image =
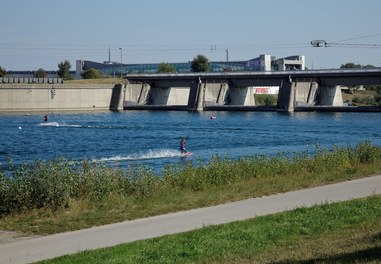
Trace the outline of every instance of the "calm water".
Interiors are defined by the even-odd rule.
[[[117,113],[111,112],[82,114],[49,114],[49,123],[43,124],[43,114],[0,116],[0,163],[4,166],[8,157],[17,164],[38,159],[46,160],[61,157],[77,160],[88,159],[98,161],[103,161],[110,165],[126,167],[132,164],[144,164],[158,171],[166,164],[184,163],[184,159],[204,162],[216,154],[233,158],[246,155],[265,154],[273,155],[279,152],[291,153],[308,150],[312,153],[317,142],[322,147],[331,148],[333,144],[343,146],[348,144],[353,146],[367,139],[374,145],[381,146],[381,113],[297,113],[255,112],[171,112],[131,111]],[[193,153],[192,157],[181,158],[179,154],[179,144],[183,135],[187,135],[187,149]],[[212,120],[210,116],[217,116]]]

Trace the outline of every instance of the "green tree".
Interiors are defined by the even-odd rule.
[[[375,68],[375,66],[369,64],[367,65],[356,64],[352,62],[348,62],[350,63],[343,64],[339,67],[342,69],[349,69],[362,68],[366,69]],[[352,94],[356,93],[357,91],[361,86],[354,86],[352,87],[348,87],[348,92]],[[371,86],[364,86],[366,90],[372,90]],[[377,87],[376,89],[378,89]]]
[[[171,65],[167,63],[166,63],[163,62],[158,65],[158,71],[156,72],[161,73],[175,73],[177,71],[175,66]]]
[[[352,62],[348,62],[350,63],[343,64],[339,67],[342,69],[357,68],[361,68],[363,67],[359,64],[356,64]]]
[[[0,77],[4,77],[6,74],[6,70],[1,67],[0,68]]]
[[[35,77],[38,78],[45,78],[47,77],[47,73],[44,69],[40,68],[35,72]]]
[[[191,63],[191,66],[192,72],[208,72],[210,67],[210,64],[208,58],[205,56],[200,54],[196,56]]]
[[[87,70],[82,73],[81,75],[83,79],[98,79],[102,77],[100,73],[97,69],[91,68]]]
[[[373,65],[369,65],[371,64],[366,65],[356,64],[352,62],[348,62],[350,63],[343,64],[339,67],[342,69],[353,68],[375,68],[375,66]]]
[[[73,79],[73,78],[70,73],[71,64],[70,63],[68,60],[63,61],[65,62],[60,62],[58,65],[58,72],[57,72],[59,77],[63,78],[65,80],[69,80]]]

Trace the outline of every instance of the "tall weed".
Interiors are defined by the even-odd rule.
[[[0,171],[0,215],[5,215],[17,211],[29,210],[35,208],[49,208],[54,209],[69,206],[71,200],[85,200],[95,203],[106,199],[111,195],[118,195],[122,197],[132,197],[139,199],[165,191],[169,196],[174,191],[188,190],[193,191],[199,191],[214,187],[230,185],[238,181],[244,181],[250,179],[265,179],[275,184],[284,185],[290,177],[308,177],[312,179],[321,175],[333,174],[339,172],[355,171],[357,165],[379,163],[381,159],[381,152],[379,148],[371,145],[368,140],[352,148],[348,146],[344,147],[333,146],[331,150],[322,149],[316,144],[314,155],[310,155],[308,151],[294,154],[281,153],[274,156],[257,155],[250,157],[244,157],[234,160],[228,157],[213,156],[206,164],[189,162],[183,166],[179,164],[165,166],[161,175],[156,175],[152,169],[141,166],[131,166],[126,170],[114,169],[104,165],[88,161],[76,162],[60,159],[49,161],[42,161],[38,160],[31,164],[23,164],[17,167],[10,163],[6,171]]]

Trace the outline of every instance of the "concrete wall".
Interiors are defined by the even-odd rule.
[[[115,94],[115,85],[95,85],[91,84],[87,85],[72,84],[74,85],[62,84],[0,84],[0,112],[41,111],[66,111],[89,110],[106,110],[111,108],[111,100],[113,97],[118,101],[113,103],[118,109],[122,109],[123,96],[121,94]],[[123,89],[117,89],[119,93],[123,93]]]
[[[294,111],[294,107],[317,106],[343,106],[343,102],[341,90],[340,86],[320,86],[315,82],[306,81],[304,82],[293,82],[291,83],[287,81],[283,83],[279,93],[278,100],[278,108],[280,111],[283,110],[291,112]]]
[[[320,101],[320,105],[335,106],[343,106],[343,102],[341,88],[340,86],[326,86],[322,87],[319,87],[319,93]]]
[[[204,97],[203,99],[206,104],[224,104],[224,101],[225,95],[227,91],[227,85],[222,83],[207,83],[205,88],[204,91]]]
[[[169,93],[167,103],[167,105],[187,105],[188,103],[189,95],[190,91],[190,87],[171,87]]]
[[[170,87],[166,88],[157,88],[151,89],[152,105],[188,105],[188,101],[190,88],[188,87]]]
[[[295,95],[295,106],[311,106],[315,105],[319,103],[316,99],[316,94],[318,87],[317,83],[315,82],[298,82],[294,84],[296,84]]]
[[[149,95],[150,91],[151,88],[149,84],[128,84],[124,87],[125,91],[124,100],[130,104],[146,104],[149,99]]]
[[[190,91],[190,87],[152,87],[148,84],[128,84],[125,89],[126,93],[125,99],[129,105],[165,105],[165,106],[172,105],[188,105]]]
[[[229,89],[230,105],[250,106],[255,106],[254,92],[253,87],[235,87]]]
[[[289,81],[285,81],[281,84],[278,96],[278,111],[286,111],[290,112],[294,111],[294,98],[296,87],[296,83],[294,83]]]

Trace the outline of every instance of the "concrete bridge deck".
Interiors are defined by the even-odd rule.
[[[272,86],[279,87],[276,111],[326,111],[327,107],[335,107],[330,110],[343,111],[380,111],[376,107],[362,108],[343,107],[343,103],[341,91],[341,86],[372,85],[381,85],[381,68],[373,68],[369,69],[344,69],[322,70],[289,71],[253,72],[192,73],[148,74],[130,74],[126,76],[129,83],[124,109],[138,109],[137,103],[142,110],[147,106],[149,110],[153,104],[158,109],[164,109],[168,106],[174,104],[183,109],[235,111],[252,111],[275,110],[271,107],[257,107],[255,99],[254,92],[256,86]]]
[[[361,85],[381,84],[381,68],[364,68],[359,69],[342,69],[308,70],[282,71],[254,72],[232,72],[210,73],[180,73],[158,74],[128,74],[126,78],[131,81],[136,81],[143,82],[148,81],[171,80],[197,80],[200,78],[204,80],[215,80],[219,81],[224,80],[247,80],[251,82],[251,84],[265,85],[264,82],[268,81],[272,84],[278,84],[280,80],[287,80],[296,78],[303,79],[320,79],[323,83],[335,85],[339,84],[348,86]]]

